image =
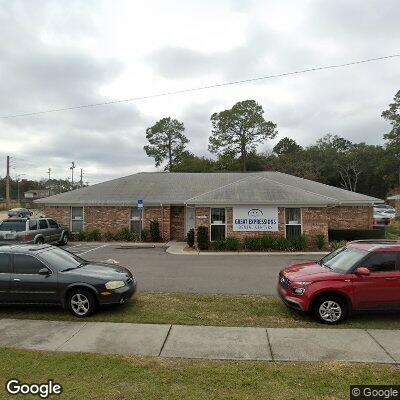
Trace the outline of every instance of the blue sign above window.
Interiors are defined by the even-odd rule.
[[[144,201],[141,199],[139,200],[137,200],[137,207],[139,208],[143,208]]]

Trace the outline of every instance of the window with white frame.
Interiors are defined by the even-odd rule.
[[[84,216],[83,207],[71,207],[71,231],[74,232],[79,232],[83,230],[84,224]]]
[[[137,234],[138,238],[142,237],[141,236],[142,228],[142,208],[132,207],[131,206],[130,217],[130,231],[136,234]]]
[[[226,235],[226,215],[225,208],[212,208],[210,209],[211,221],[211,227],[210,240],[212,241],[221,240],[225,239]]]
[[[286,208],[285,211],[285,230],[286,238],[291,238],[302,235],[302,222],[301,209],[299,208]]]

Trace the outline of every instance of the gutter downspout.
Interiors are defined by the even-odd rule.
[[[161,213],[162,225],[161,223],[162,229],[161,227],[162,231],[162,236],[161,234],[163,241],[164,239],[164,212],[163,205],[164,204],[160,203],[161,209]]]

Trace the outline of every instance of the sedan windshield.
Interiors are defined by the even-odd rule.
[[[19,232],[27,230],[26,229],[26,222],[24,221],[14,221],[10,220],[8,221],[3,221],[0,225],[0,231],[15,231]]]
[[[354,265],[362,260],[368,252],[352,248],[343,247],[329,254],[320,261],[320,264],[329,268],[338,273],[347,273]]]
[[[62,250],[58,248],[54,248],[40,253],[40,257],[42,258],[52,266],[56,267],[61,270],[65,270],[74,269],[86,263],[86,261],[78,256],[67,251]]]

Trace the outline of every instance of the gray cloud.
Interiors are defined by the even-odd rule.
[[[34,2],[0,0],[0,109],[2,115],[108,101],[101,90],[124,76],[133,58],[159,82],[167,82],[166,87],[176,88],[197,86],[198,82],[209,83],[237,80],[395,53],[398,49],[400,10],[397,0],[379,0],[363,1],[331,0],[304,2],[285,0],[269,3],[269,8],[263,8],[264,2],[255,0],[243,1],[230,0],[226,4],[226,14],[239,16],[243,24],[236,27],[242,34],[242,40],[227,40],[225,51],[217,50],[207,29],[209,21],[204,17],[204,31],[198,32],[210,46],[208,51],[172,39],[163,40],[163,33],[160,27],[160,43],[146,39],[146,32],[140,37],[132,36],[132,42],[140,41],[148,47],[147,56],[131,54],[128,47],[126,59],[112,57],[114,51],[90,51],[88,43],[96,42],[105,28],[111,33],[118,28],[104,23],[109,17],[102,1],[73,1],[67,2],[38,0]],[[236,101],[253,98],[263,106],[266,118],[278,123],[279,136],[275,141],[288,135],[304,145],[311,144],[319,137],[329,132],[342,135],[352,140],[381,143],[383,134],[389,127],[379,116],[399,88],[400,59],[361,65],[338,70],[324,71],[204,92],[181,98],[171,97],[168,101],[176,106],[172,114],[184,122],[190,142],[189,149],[197,154],[209,155],[207,148],[211,113],[233,106]],[[33,177],[44,177],[49,166],[61,177],[69,176],[69,163],[74,159],[79,166],[90,172],[86,178],[92,182],[152,168],[154,163],[143,151],[145,128],[167,114],[161,107],[146,107],[147,115],[141,111],[141,104],[122,103],[113,105],[31,117],[0,120],[0,176],[4,174],[4,157],[8,154],[15,156],[16,173],[24,172]],[[163,91],[152,85],[152,78],[143,77],[143,94]],[[170,26],[182,37],[191,26]],[[281,21],[275,24],[273,20],[280,6]],[[221,30],[228,20],[220,19]],[[217,6],[210,2],[210,13]]]

